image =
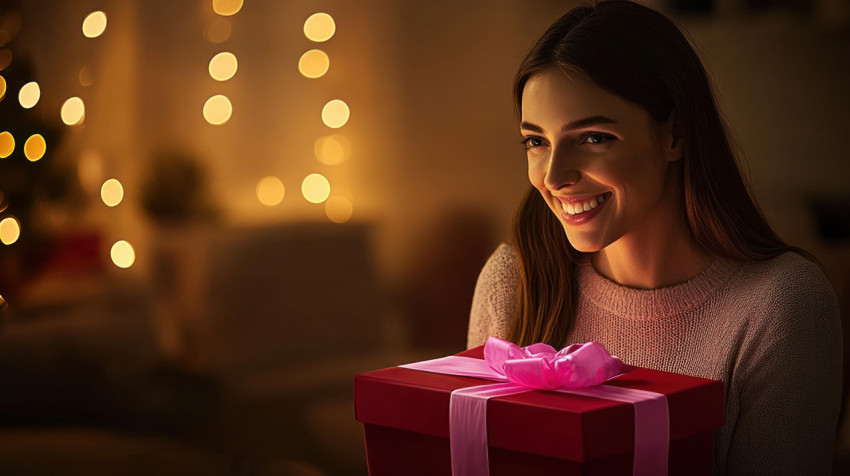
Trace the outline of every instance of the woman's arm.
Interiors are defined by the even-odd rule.
[[[753,322],[734,371],[729,404],[738,404],[738,421],[725,423],[734,426],[725,472],[729,474],[830,474],[832,465],[834,442],[841,401],[842,361],[842,336],[836,297],[828,281],[813,264],[783,276],[774,295],[768,296],[763,322]]]
[[[473,296],[468,331],[467,349],[484,344],[489,336],[505,338],[507,334],[507,327],[510,322],[517,300],[519,284],[519,277],[516,260],[510,245],[503,243],[491,255],[480,273]]]

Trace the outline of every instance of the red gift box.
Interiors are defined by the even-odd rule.
[[[487,417],[490,475],[576,474],[631,474],[634,455],[634,405],[591,397],[544,391],[531,390],[524,393],[494,398],[488,402]],[[355,375],[355,416],[364,426],[369,474],[373,476],[392,475],[451,475],[451,458],[449,440],[449,403],[451,392],[460,388],[493,384],[493,381],[394,367]],[[713,456],[713,430],[724,425],[723,382],[642,368],[638,368],[608,381],[604,384],[665,394],[668,401],[670,423],[669,474],[710,474]],[[483,346],[457,355],[483,359]]]

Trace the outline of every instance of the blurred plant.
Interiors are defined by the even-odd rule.
[[[142,182],[141,205],[146,214],[154,221],[165,225],[192,222],[212,221],[219,217],[218,210],[211,201],[206,171],[195,156],[183,151],[164,149],[154,153]]]

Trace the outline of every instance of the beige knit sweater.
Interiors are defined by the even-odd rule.
[[[715,432],[714,474],[818,475],[829,474],[841,397],[842,345],[837,300],[831,285],[816,265],[792,252],[767,261],[742,263],[717,258],[707,269],[685,283],[653,290],[639,290],[621,286],[599,275],[587,259],[578,268],[580,294],[575,325],[567,342],[597,341],[628,364],[724,381],[725,385],[725,426]],[[473,298],[468,335],[468,347],[484,344],[488,336],[504,338],[519,292],[517,264],[511,246],[503,244],[490,256],[479,277]]]

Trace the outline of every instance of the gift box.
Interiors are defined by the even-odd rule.
[[[521,393],[490,399],[486,410],[489,471],[491,475],[533,475],[537,474],[582,475],[601,475],[632,474],[635,442],[635,405],[601,398],[530,389]],[[490,380],[434,373],[398,367],[394,367],[355,375],[355,410],[357,420],[363,423],[369,474],[373,476],[392,475],[452,475],[449,436],[449,402],[452,391],[462,388],[494,384]],[[669,444],[668,469],[670,474],[710,474],[713,460],[713,430],[724,425],[723,382],[642,368],[636,368],[607,381],[604,385],[656,392],[666,396],[669,415]],[[456,355],[482,359],[483,346]]]

